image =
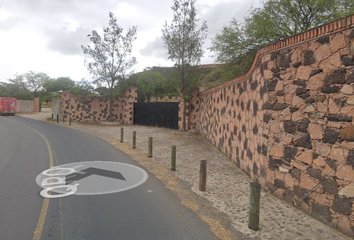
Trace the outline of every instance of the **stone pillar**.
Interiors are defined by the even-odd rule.
[[[34,103],[34,113],[36,113],[40,112],[40,102],[39,98],[34,98],[33,105]]]
[[[183,128],[183,120],[184,110],[183,112],[184,108],[184,102],[185,100],[181,97],[180,96],[179,106],[178,121],[179,130],[182,130]]]
[[[124,100],[123,101],[119,101],[118,105],[119,104],[123,105],[122,111],[123,117],[122,122],[126,124],[132,125],[133,124],[134,114],[134,103],[137,102],[137,88],[135,88],[131,87],[133,88],[128,88],[124,95],[120,95],[119,98],[120,99]]]

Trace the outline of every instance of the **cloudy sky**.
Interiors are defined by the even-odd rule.
[[[61,0],[0,0],[0,82],[14,77],[16,73],[20,74],[29,71],[43,72],[54,78],[63,76],[78,81],[84,78],[92,80],[84,64],[84,59],[88,57],[82,53],[81,46],[89,44],[87,36],[93,30],[102,31],[102,27],[108,25],[109,11],[113,12],[117,18],[120,26],[126,29],[132,26],[137,26],[137,38],[133,46],[133,54],[137,59],[138,63],[134,66],[134,72],[141,72],[145,67],[160,66],[170,66],[174,64],[168,60],[167,52],[161,39],[161,30],[165,21],[172,22],[172,0]],[[208,37],[204,45],[205,53],[200,64],[209,64],[215,61],[207,49],[210,45],[210,39],[234,18],[242,20],[251,7],[260,7],[260,0],[197,0],[196,5],[199,23],[206,19],[208,26]]]

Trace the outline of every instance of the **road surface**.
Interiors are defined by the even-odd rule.
[[[90,239],[94,240],[127,239],[189,239],[217,239],[206,224],[199,219],[195,213],[181,204],[153,175],[149,174],[146,182],[132,189],[115,193],[100,195],[71,195],[67,197],[46,199],[39,194],[43,190],[35,181],[38,174],[50,168],[51,159],[54,166],[77,162],[90,161],[102,161],[119,162],[136,166],[142,168],[128,156],[104,141],[87,134],[51,123],[42,122],[17,116],[0,116],[0,235],[0,239],[8,240],[51,239],[66,239],[71,240]]]

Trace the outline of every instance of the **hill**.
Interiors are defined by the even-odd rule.
[[[221,64],[207,64],[205,65],[198,65],[197,67],[200,71],[200,87],[204,89],[208,89],[219,85],[224,82],[221,79],[221,67],[225,65]],[[175,77],[175,72],[173,72],[177,69],[174,67],[159,67],[156,66],[145,69],[148,71],[153,71],[161,73],[164,76],[168,79],[172,77]],[[135,73],[138,74],[140,73]]]

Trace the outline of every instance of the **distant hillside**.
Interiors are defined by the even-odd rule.
[[[221,78],[220,80],[221,74],[220,67],[224,65],[218,64],[210,64],[208,65],[200,65],[199,67],[201,70],[201,86],[205,89],[209,89],[216,86],[220,85],[222,83]]]
[[[199,65],[198,67],[201,71],[200,81],[201,83],[201,87],[205,89],[207,89],[220,85],[222,82],[220,78],[221,73],[220,75],[221,70],[219,69],[224,65],[220,64],[209,64],[205,65]],[[176,73],[174,73],[175,68],[173,67],[158,67],[154,66],[154,67],[147,68],[146,70],[159,72],[166,77],[172,76]]]

